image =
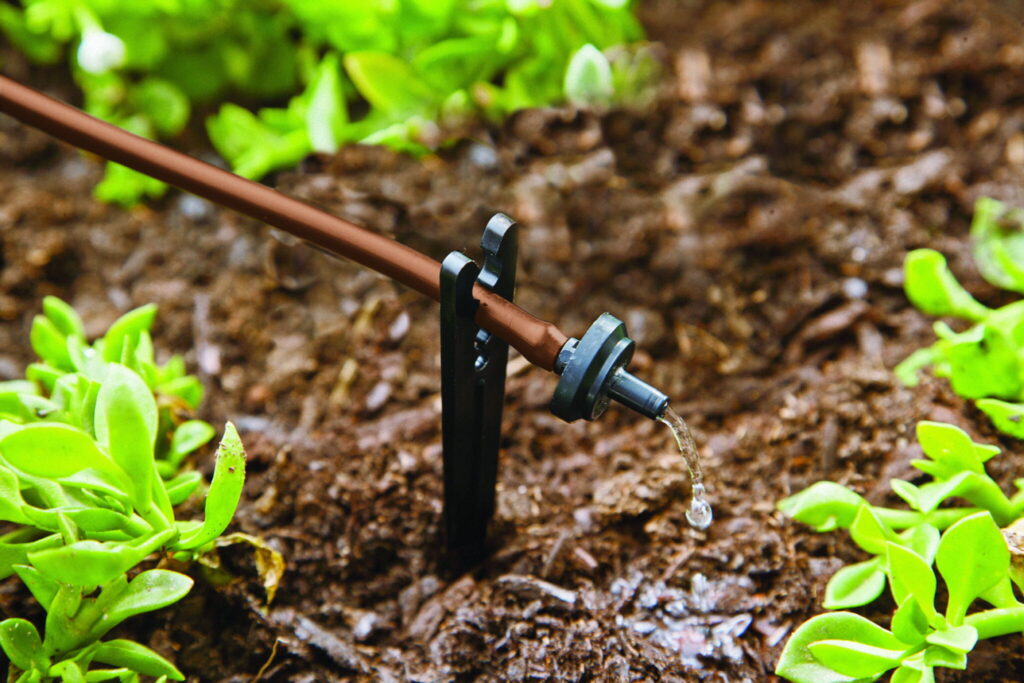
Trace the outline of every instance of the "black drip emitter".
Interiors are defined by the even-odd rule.
[[[474,319],[478,304],[472,295],[475,283],[511,301],[514,295],[518,236],[516,223],[500,212],[488,221],[481,243],[486,256],[483,270],[461,252],[452,252],[443,260],[440,277],[443,462],[444,472],[444,524],[448,565],[463,570],[485,557],[487,526],[493,514],[508,348],[507,343],[476,326]],[[561,376],[550,407],[554,415],[568,422],[598,419],[613,399],[651,419],[658,419],[668,407],[668,396],[625,370],[635,351],[635,342],[627,336],[625,323],[606,312],[593,323],[581,339],[571,338],[563,345],[554,369]]]
[[[551,406],[552,413],[569,423],[581,418],[593,420],[603,414],[611,398],[651,419],[657,419],[665,412],[670,397],[625,370],[635,351],[635,342],[627,336],[625,323],[608,313],[602,313],[580,340],[572,338],[563,347],[556,362],[555,371],[561,375]]]

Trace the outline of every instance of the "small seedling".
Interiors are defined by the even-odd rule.
[[[161,366],[156,363],[150,330],[156,316],[156,306],[146,305],[129,312],[114,322],[105,334],[90,345],[86,341],[84,327],[73,309],[57,297],[45,297],[43,303],[43,314],[34,318],[29,340],[41,360],[28,366],[25,381],[0,383],[0,419],[28,422],[38,419],[64,422],[91,432],[96,393],[110,363],[115,362],[133,370],[153,393],[157,403],[156,453],[160,472],[166,478],[172,477],[191,453],[211,440],[215,433],[212,426],[200,420],[183,420],[179,416],[196,410],[203,397],[203,387],[197,378],[186,373],[184,359],[176,354]]]
[[[0,32],[32,60],[54,64],[66,56],[90,113],[146,137],[172,137],[183,131],[195,106],[223,105],[206,123],[212,143],[237,172],[251,179],[293,164],[312,152],[334,152],[341,143],[360,142],[420,153],[445,143],[437,124],[455,127],[476,114],[497,119],[522,108],[547,106],[567,100],[588,105],[635,100],[648,92],[656,71],[656,62],[642,44],[643,32],[628,0],[370,0],[355,2],[297,0],[263,3],[224,0],[217,2],[135,2],[128,0],[22,0],[21,4],[0,3]],[[96,193],[101,199],[127,204],[164,193],[164,184],[112,162]],[[223,101],[239,94],[250,100],[279,99],[298,92],[285,108],[262,109],[256,113]]]
[[[888,586],[896,607],[888,630],[852,612],[822,614],[802,624],[787,642],[777,667],[777,674],[796,682],[873,680],[892,669],[895,683],[933,683],[935,666],[965,669],[968,654],[980,639],[1024,631],[1024,606],[1015,596],[1013,584],[1024,590],[1024,578],[1011,561],[1011,555],[1023,552],[999,527],[1009,527],[1024,515],[1024,479],[1015,480],[1019,492],[1009,498],[985,472],[984,463],[1000,452],[996,447],[974,443],[965,432],[949,424],[920,422],[916,432],[926,458],[911,463],[933,480],[920,486],[896,478],[890,482],[893,491],[909,505],[909,510],[875,507],[844,486],[822,481],[778,503],[782,512],[823,532],[845,527],[859,547],[871,555],[871,559],[840,569],[827,584],[824,606],[830,609],[857,607],[876,600]],[[949,593],[944,611],[936,607],[937,572]],[[965,499],[972,507],[939,507],[952,498]],[[979,598],[993,609],[971,611]]]
[[[909,299],[921,310],[931,315],[956,317],[972,322],[972,327],[957,333],[944,322],[935,322],[934,329],[939,339],[932,346],[914,352],[896,368],[897,378],[911,387],[918,383],[918,371],[930,365],[935,376],[948,378],[954,391],[966,398],[975,400],[978,408],[988,415],[999,430],[1018,438],[1024,437],[1024,301],[1016,301],[995,310],[984,306],[963,288],[950,272],[942,255],[928,248],[909,253],[905,263],[905,288]],[[995,199],[983,198],[977,201],[971,230],[975,260],[983,277],[998,287],[1024,293],[1024,212],[1008,209]]]
[[[140,675],[184,680],[176,667],[144,646],[123,639],[101,640],[112,628],[130,616],[164,607],[184,597],[193,583],[187,576],[162,569],[145,570],[129,580],[127,574],[154,552],[173,553],[177,559],[188,560],[209,549],[230,523],[244,484],[245,455],[236,431],[229,422],[217,452],[214,476],[206,492],[204,521],[177,521],[173,508],[197,490],[203,479],[196,471],[177,472],[185,457],[213,437],[212,427],[196,420],[179,420],[182,407],[196,407],[202,387],[185,373],[180,357],[157,367],[148,331],[157,310],[152,305],[136,309],[117,320],[100,340],[88,345],[78,314],[59,299],[48,297],[32,328],[31,341],[41,360],[28,368],[26,379],[0,384],[0,520],[16,526],[0,538],[0,579],[16,573],[47,612],[44,635],[26,619],[12,618],[0,622],[0,645],[12,663],[8,680],[23,683],[58,680],[70,683],[111,680],[138,681]]]

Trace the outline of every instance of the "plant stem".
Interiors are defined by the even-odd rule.
[[[964,624],[973,626],[977,629],[979,639],[990,638],[1013,633],[1024,632],[1024,607],[1012,607],[988,610],[970,615],[964,620]]]
[[[147,522],[151,529],[155,531],[161,531],[171,527],[171,523],[166,517],[161,509],[155,502],[151,501],[146,508],[137,510],[138,515]]]

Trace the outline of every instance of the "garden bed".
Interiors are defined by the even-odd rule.
[[[888,479],[913,476],[916,421],[944,420],[1006,450],[989,468],[1004,484],[1020,472],[1021,443],[999,434],[941,380],[907,390],[892,376],[891,366],[933,339],[929,319],[909,306],[900,286],[905,252],[926,245],[944,252],[961,281],[988,303],[1002,303],[971,266],[966,233],[973,201],[984,194],[1024,206],[1024,32],[1012,6],[960,0],[907,2],[646,2],[641,17],[670,68],[658,104],[645,112],[526,111],[437,156],[417,160],[378,149],[351,147],[268,181],[281,189],[440,258],[453,248],[475,247],[490,212],[501,210],[522,222],[519,303],[577,337],[604,310],[623,318],[640,348],[632,368],[670,396],[701,445],[715,522],[705,533],[687,526],[688,481],[667,429],[614,407],[598,422],[563,424],[546,410],[555,379],[512,354],[491,561],[469,575],[447,576],[439,562],[441,467],[437,305],[363,269],[275,239],[254,222],[179,193],[128,213],[89,198],[101,166],[4,117],[0,127],[0,379],[18,376],[31,357],[27,330],[44,294],[57,294],[77,307],[94,335],[135,304],[159,303],[158,347],[184,353],[207,387],[204,419],[236,422],[249,453],[247,484],[234,527],[264,539],[286,557],[288,571],[269,608],[248,552],[225,550],[221,559],[240,580],[219,589],[202,582],[176,607],[126,625],[135,638],[170,656],[195,681],[266,681],[506,679],[607,680],[767,680],[789,632],[816,611],[828,576],[861,553],[838,535],[819,536],[775,512],[776,501],[823,477],[846,483],[875,503],[890,502]],[[1018,635],[981,643],[964,675],[943,670],[943,680],[1018,680],[1024,654]],[[6,73],[72,98],[70,88],[54,74],[28,70],[11,57]],[[0,587],[2,616],[24,613],[25,591],[10,581]],[[208,155],[196,142],[178,141],[189,152]]]

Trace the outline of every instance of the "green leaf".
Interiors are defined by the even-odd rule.
[[[916,646],[923,642],[926,635],[930,630],[929,620],[913,596],[909,594],[903,601],[895,612],[891,622],[891,629],[894,635],[909,646]]]
[[[52,666],[47,673],[50,676],[60,676],[61,683],[87,683],[84,672],[77,662],[70,660],[65,660]]]
[[[799,683],[846,683],[857,680],[857,676],[843,674],[827,666],[817,659],[810,648],[813,643],[834,640],[844,640],[886,650],[902,650],[905,646],[893,634],[861,616],[846,611],[819,615],[802,624],[787,642],[776,669],[778,675]]]
[[[91,535],[101,532],[123,530],[129,527],[130,521],[128,517],[112,510],[101,508],[86,508],[78,509],[61,510],[69,519],[87,535]]]
[[[205,504],[205,518],[202,526],[192,533],[185,535],[174,545],[174,549],[187,550],[199,548],[217,538],[227,527],[233,516],[242,492],[245,473],[245,454],[243,446],[236,430],[232,423],[228,422],[216,456],[215,470]]]
[[[173,506],[177,506],[189,497],[197,488],[203,480],[202,475],[196,471],[189,471],[181,474],[164,484],[170,504]]]
[[[17,524],[25,524],[29,523],[22,510],[25,504],[21,494],[17,476],[7,468],[0,466],[0,520]]]
[[[495,35],[450,38],[433,44],[418,52],[413,59],[412,66],[427,81],[440,92],[453,93],[481,81],[489,81],[508,57],[501,54],[496,48]]]
[[[886,544],[886,571],[889,577],[889,584],[896,604],[902,604],[908,596],[913,597],[924,614],[930,618],[937,614],[934,605],[937,580],[931,566],[911,549],[892,542]]]
[[[0,394],[18,394],[39,395],[38,387],[33,382],[26,380],[9,380],[0,382]]]
[[[52,399],[62,409],[48,419],[53,420],[65,417],[69,423],[88,432],[92,433],[94,426],[95,400],[101,384],[88,378],[85,373],[71,373],[59,378],[54,387]],[[75,338],[69,338],[69,348],[82,344]],[[90,365],[91,361],[83,357],[84,365]]]
[[[83,597],[82,589],[80,587],[61,584],[48,609],[45,624],[46,644],[48,649],[55,652],[66,652],[79,648],[83,643],[83,635],[80,628],[75,622],[75,618],[80,616],[79,611],[87,601]],[[122,576],[122,582],[127,582]]]
[[[13,570],[44,609],[48,611],[52,602],[56,596],[59,589],[59,583],[45,576],[32,566],[28,565],[14,565]]]
[[[97,399],[95,418],[96,435],[115,461],[130,478],[134,486],[134,500],[137,509],[142,512],[148,508],[151,498],[151,480],[153,476],[154,450],[158,424],[158,410],[152,393],[140,377],[129,369],[117,364],[110,364],[107,376],[100,389]]]
[[[1021,395],[1021,364],[1017,354],[1020,346],[1015,337],[1013,328],[1006,322],[997,319],[1009,306],[991,315],[987,320],[964,332],[938,342],[943,360],[935,369],[936,376],[948,377],[955,392],[964,397],[974,399],[989,397],[1016,399]],[[1019,306],[1024,301],[1011,304],[1014,314],[1024,309]]]
[[[62,370],[69,371],[73,369],[70,357],[68,353],[65,337],[53,322],[48,318],[42,315],[36,315],[33,320],[30,335],[30,341],[33,349],[44,362],[53,367]]]
[[[852,540],[864,550],[875,555],[883,555],[885,551],[887,542],[898,542],[899,538],[879,517],[869,505],[865,504],[861,506],[849,530]]]
[[[935,631],[927,636],[926,641],[931,644],[944,647],[952,651],[965,654],[971,651],[977,642],[978,638],[978,632],[973,626],[967,625]]]
[[[814,657],[827,667],[839,673],[857,678],[869,678],[877,676],[899,665],[903,649],[886,649],[846,640],[824,640],[811,643],[808,647]]]
[[[309,97],[305,118],[306,127],[312,149],[318,152],[332,154],[336,152],[343,137],[348,118],[345,100],[340,75],[340,65],[338,55],[331,51],[323,57],[315,72],[308,89]]]
[[[910,506],[913,510],[921,510],[918,499],[919,495],[918,487],[907,481],[899,479],[890,479],[890,486],[894,492]]]
[[[34,500],[39,500],[44,507],[53,508],[74,504],[67,492],[59,483],[46,478],[25,474],[20,476],[24,491]]]
[[[159,393],[166,396],[174,396],[181,399],[190,408],[194,410],[198,407],[202,400],[204,390],[200,381],[195,376],[185,376],[164,382],[159,384],[156,388]]]
[[[365,51],[347,53],[343,59],[345,69],[362,96],[374,107],[390,115],[403,116],[426,112],[436,105],[441,99],[419,76],[408,63],[393,55],[381,52]]]
[[[1003,577],[997,584],[978,596],[996,608],[1003,608],[1018,607],[1022,605],[1016,598],[1011,579],[1013,569],[1011,564],[1011,576]]]
[[[0,434],[0,438],[18,427],[14,423],[22,424],[58,416],[61,411],[61,407],[58,403],[40,396],[35,392],[12,392],[0,392],[0,413],[3,417],[4,430]]]
[[[10,534],[0,537],[0,578],[5,578],[14,572],[14,566],[26,563],[28,553],[38,550],[58,547],[63,543],[60,534],[51,534],[40,537],[40,531],[30,528],[24,528],[12,533],[16,534],[13,538]]]
[[[155,386],[156,380],[156,368],[154,356],[155,352],[151,336],[148,332],[143,331],[139,334],[138,343],[127,365],[134,371],[142,377],[146,384],[151,387]]]
[[[564,79],[563,88],[566,99],[576,106],[606,106],[610,103],[614,94],[611,66],[604,54],[592,44],[586,44],[579,48],[572,57],[567,66]]]
[[[1002,524],[1009,524],[1015,517],[1013,506],[997,484],[988,477],[971,472],[962,472],[948,480],[929,483],[921,487],[920,501],[924,512],[930,512],[936,509],[945,499],[956,496],[963,497],[972,503],[987,510]]]
[[[124,667],[143,675],[152,676],[166,676],[173,680],[184,680],[184,675],[170,662],[152,650],[140,644],[124,639],[116,639],[101,644],[95,652],[94,661],[115,666]]]
[[[967,659],[966,654],[933,644],[924,651],[924,663],[928,666],[934,667],[939,666],[961,670],[966,669]]]
[[[206,124],[210,138],[219,153],[229,162],[236,173],[250,179],[257,179],[274,169],[293,165],[309,154],[312,149],[307,132],[301,124],[293,130],[286,133],[275,131],[249,111],[235,105],[227,104],[222,106],[218,114],[207,119]]]
[[[91,540],[78,541],[62,547],[28,553],[28,562],[49,578],[72,586],[94,586],[104,584],[123,574],[143,560],[147,556],[164,545],[176,532],[172,529],[167,529],[162,532],[127,543],[108,542],[104,543]]]
[[[37,383],[41,386],[48,392],[52,391],[55,384],[58,379],[66,373],[45,363],[31,363],[26,370],[26,379]]]
[[[904,660],[899,668],[893,674],[889,683],[935,683],[934,670],[929,666],[925,665],[922,656],[920,661],[911,662],[908,660]]]
[[[72,307],[57,297],[53,296],[47,296],[43,298],[42,305],[44,315],[50,320],[64,337],[75,337],[83,341],[86,339],[84,325],[80,317]]]
[[[130,93],[130,99],[133,106],[145,115],[160,136],[170,136],[179,133],[187,124],[190,113],[190,106],[188,98],[174,83],[157,77],[150,76],[143,79],[133,86]]]
[[[147,304],[128,312],[115,321],[108,330],[102,341],[102,351],[104,360],[108,362],[121,362],[124,346],[131,339],[133,344],[141,331],[150,331],[157,312],[157,306],[153,304]]]
[[[973,600],[995,585],[1007,574],[1010,561],[1009,551],[999,529],[988,512],[980,512],[962,519],[948,528],[941,538],[936,557],[936,565],[946,583],[949,594],[946,617],[952,626],[959,626]]]
[[[146,197],[158,198],[164,195],[167,189],[166,184],[149,176],[114,162],[108,162],[105,166],[105,174],[103,180],[94,188],[93,195],[102,202],[113,203],[126,207],[132,207]]]
[[[51,479],[70,476],[84,469],[91,468],[106,472],[117,473],[117,465],[99,450],[91,436],[82,430],[67,425],[54,423],[38,423],[28,425],[0,439],[0,452],[6,461],[19,470],[33,476]]]
[[[111,497],[125,504],[130,504],[132,500],[132,493],[134,488],[123,472],[110,472],[92,468],[86,468],[66,477],[59,478],[59,483],[68,488],[75,488],[87,490]]]
[[[934,560],[940,539],[940,532],[936,527],[926,523],[920,523],[900,534],[901,544],[915,553],[930,566]]]
[[[986,280],[999,288],[1020,292],[1024,292],[1024,233],[1019,211],[1008,211],[1003,203],[989,197],[981,197],[976,202],[971,228],[971,236],[973,244],[973,255],[979,271]]]
[[[794,519],[809,525],[819,532],[831,531],[837,528],[847,528],[851,525],[859,509],[867,503],[861,496],[841,485],[826,481],[820,481],[794,495],[781,500],[777,505],[778,509]]]
[[[917,249],[908,254],[904,264],[905,282],[904,286],[907,296],[916,307],[925,313],[936,316],[956,316],[976,322],[985,318],[991,311],[972,297],[959,283],[948,269],[945,257],[938,252],[930,249]]]
[[[22,13],[14,6],[0,3],[0,29],[19,51],[23,52],[34,62],[48,64],[54,64],[59,61],[64,52],[60,43],[45,32],[35,31],[29,28]]]
[[[92,629],[91,635],[97,639],[129,617],[163,608],[176,602],[188,594],[193,584],[192,579],[182,574],[166,570],[155,569],[141,572],[110,603],[106,605],[99,623]]]
[[[997,447],[974,443],[966,432],[953,425],[929,421],[920,421],[916,427],[916,436],[924,452],[935,461],[947,466],[951,476],[962,471],[968,471],[985,474],[983,463],[1000,452]]]
[[[997,399],[988,398],[977,400],[975,405],[991,419],[996,428],[1005,433],[1016,438],[1024,439],[1024,404],[1007,402]]]
[[[36,627],[25,619],[11,618],[0,622],[0,646],[14,665],[25,671],[31,670],[36,662],[45,662],[46,658],[43,654],[42,642]]]
[[[138,674],[126,668],[119,668],[115,669],[92,669],[85,674],[85,679],[86,683],[99,683],[103,681],[111,681],[116,680],[122,683],[141,683],[141,679]],[[166,677],[161,677],[159,681],[166,681]]]
[[[928,347],[917,349],[895,367],[893,371],[898,380],[907,387],[916,387],[919,383],[918,373],[925,368],[935,364],[940,354],[934,347]]]
[[[876,599],[883,592],[885,585],[885,574],[882,570],[879,558],[874,558],[867,561],[843,567],[835,573],[829,581],[826,589],[823,606],[828,609],[840,609],[865,605]]]
[[[167,458],[176,468],[187,456],[210,441],[216,434],[214,428],[207,422],[200,420],[190,420],[180,424],[175,430],[171,442]]]
[[[184,358],[180,355],[175,355],[170,357],[164,365],[158,368],[157,373],[158,385],[187,376]]]
[[[151,523],[155,528],[159,528],[166,524],[168,526],[173,526],[175,519],[173,508],[171,503],[163,480],[160,474],[158,465],[154,462],[151,481],[151,489],[153,510],[152,514],[159,513],[159,518],[155,520],[155,525],[152,521]]]

